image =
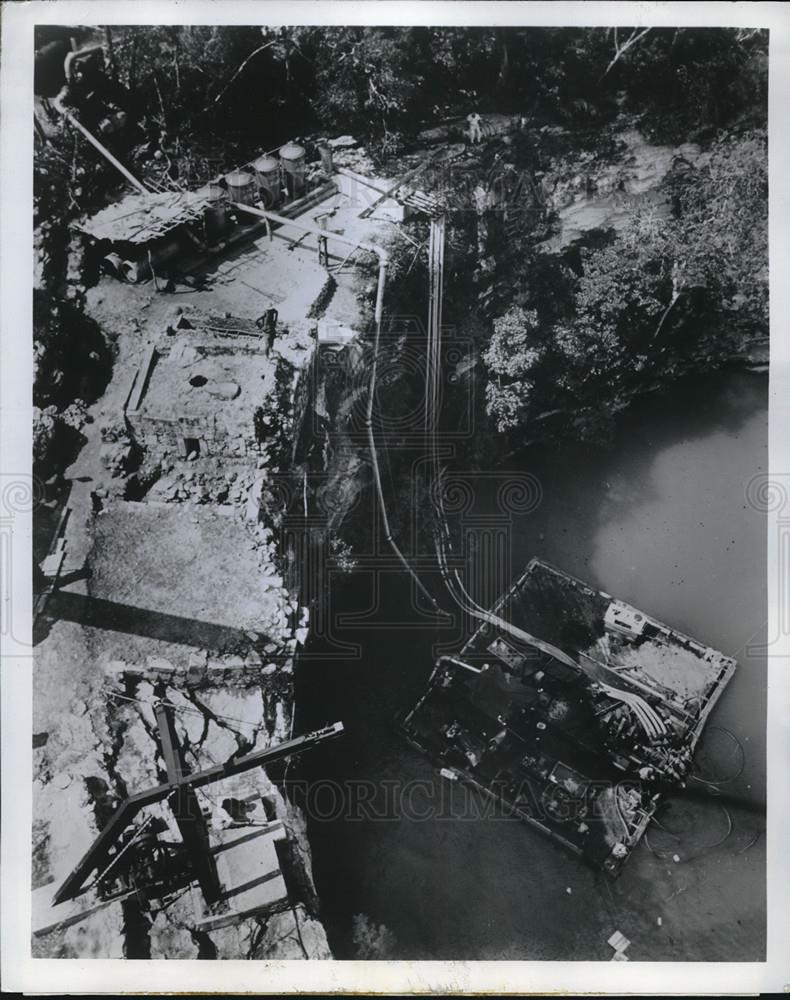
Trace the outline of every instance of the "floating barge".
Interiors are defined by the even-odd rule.
[[[644,833],[663,795],[684,784],[705,722],[736,669],[736,661],[536,558],[492,610],[492,621],[481,625],[456,656],[440,657],[423,696],[400,724],[409,743],[435,761],[444,775],[470,783],[592,865],[616,877]]]

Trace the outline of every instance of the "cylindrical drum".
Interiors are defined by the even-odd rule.
[[[298,198],[304,193],[305,187],[306,159],[306,152],[304,148],[295,143],[289,143],[279,149],[279,154],[285,178],[287,190],[290,198]]]
[[[138,283],[151,277],[151,264],[159,277],[164,277],[169,268],[166,267],[167,262],[181,253],[181,248],[177,239],[168,240],[158,240],[138,260],[123,260],[118,270],[119,276],[129,283]]]
[[[227,189],[220,183],[216,181],[212,181],[200,189],[200,193],[204,195],[206,199],[212,202],[227,201]]]
[[[256,189],[255,181],[253,175],[245,171],[236,170],[226,175],[225,180],[228,190],[228,197],[231,202],[235,202],[253,206],[255,201]]]
[[[318,146],[318,151],[320,156],[322,169],[330,178],[334,171],[333,158],[333,152],[331,148],[328,144],[322,144]]]
[[[103,269],[105,273],[113,275],[117,277],[121,277],[121,266],[123,261],[118,253],[112,252],[104,257],[102,263]]]
[[[280,175],[280,162],[275,158],[264,154],[254,162],[253,166],[261,200],[265,207],[269,208],[277,204],[280,199],[281,188]]]
[[[206,233],[209,243],[214,243],[222,237],[227,227],[227,198],[226,191],[220,184],[213,182],[204,187],[200,193],[204,194],[206,200],[210,203],[204,214]]]

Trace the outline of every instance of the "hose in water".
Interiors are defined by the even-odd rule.
[[[373,469],[374,481],[385,538],[396,556],[412,579],[420,592],[424,595],[436,612],[445,614],[422,582],[401,551],[392,534],[382,485],[379,465],[373,430],[373,411],[376,387],[382,318],[382,306],[383,286],[386,269],[386,261],[380,258],[380,270],[378,294],[376,308],[376,326],[373,355],[365,421],[369,447]]]

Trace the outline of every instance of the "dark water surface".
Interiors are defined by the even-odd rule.
[[[650,399],[627,413],[612,451],[602,456],[588,451],[535,453],[511,463],[510,479],[529,473],[533,500],[510,501],[501,490],[509,474],[471,474],[463,523],[472,536],[466,562],[471,588],[482,601],[508,584],[534,554],[737,658],[741,667],[714,713],[699,755],[702,776],[729,779],[718,791],[696,781],[659,814],[665,829],[653,827],[616,882],[593,872],[517,820],[483,814],[487,805],[474,793],[449,783],[396,735],[392,720],[420,696],[439,647],[459,647],[464,623],[440,629],[410,612],[410,592],[403,574],[380,574],[377,594],[372,573],[360,571],[332,585],[333,640],[358,644],[358,654],[332,659],[333,641],[315,639],[297,680],[300,729],[339,717],[349,730],[345,739],[304,760],[303,775],[322,789],[309,824],[315,877],[332,946],[338,958],[357,957],[351,934],[352,917],[359,913],[390,929],[395,945],[385,957],[421,959],[610,959],[607,938],[617,929],[631,939],[631,960],[759,960],[764,952],[765,658],[756,647],[764,640],[766,617],[766,517],[746,502],[747,483],[767,469],[767,384],[764,376],[728,372]],[[368,619],[343,627],[339,616],[374,609]]]

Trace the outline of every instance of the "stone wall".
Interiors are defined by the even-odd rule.
[[[148,656],[144,662],[130,662],[120,659],[111,660],[105,666],[105,672],[113,678],[137,681],[146,680],[152,684],[161,683],[181,688],[200,689],[214,686],[231,687],[248,687],[254,684],[273,684],[276,674],[279,678],[292,674],[296,640],[291,640],[285,650],[280,649],[273,643],[267,643],[265,648],[270,649],[271,661],[252,648],[245,654],[210,655],[204,650],[191,653],[187,662],[174,662],[166,657]]]
[[[132,436],[138,445],[153,457],[179,456],[183,458],[187,457],[187,450],[184,444],[185,438],[198,440],[200,455],[240,457],[258,456],[261,451],[254,434],[251,413],[249,430],[246,434],[238,428],[230,429],[212,415],[201,417],[176,417],[172,418],[152,417],[139,410],[127,410],[126,417]]]

